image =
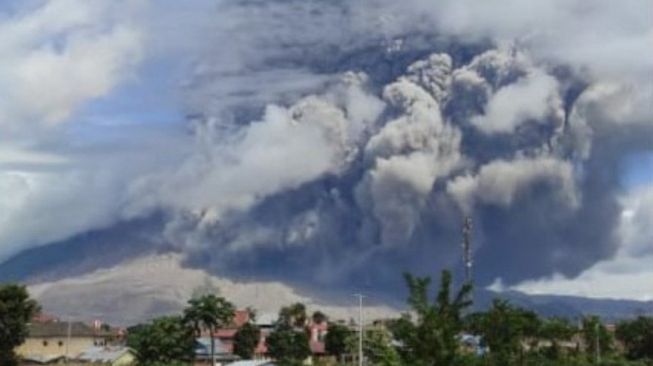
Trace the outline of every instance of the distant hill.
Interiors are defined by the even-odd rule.
[[[195,292],[218,292],[232,300],[239,306],[253,306],[263,313],[276,313],[279,307],[292,302],[303,301],[313,308],[320,308],[335,317],[344,319],[355,318],[358,314],[350,291],[316,288],[259,279],[237,280],[216,276],[199,269],[184,268],[180,255],[174,254],[164,244],[152,245],[148,231],[158,230],[158,223],[152,219],[122,226],[121,230],[102,231],[60,243],[26,251],[0,265],[0,282],[21,282],[29,284],[31,293],[43,304],[45,310],[54,314],[82,319],[100,318],[115,324],[131,324],[159,315],[179,311]],[[514,291],[498,293],[486,290],[477,290],[475,294],[475,309],[485,309],[495,297],[505,298],[518,305],[532,309],[545,316],[559,316],[576,318],[584,314],[596,314],[610,321],[645,314],[653,315],[653,302],[546,295],[529,295]],[[405,293],[371,295],[366,309],[368,319],[398,315],[404,308]],[[119,247],[113,244],[120,241]]]
[[[530,295],[514,291],[500,293],[496,293],[489,291],[481,291],[476,297],[477,305],[480,309],[488,306],[493,298],[500,297],[507,299],[516,304],[533,310],[544,316],[558,316],[571,318],[575,318],[585,315],[598,315],[608,321],[613,321],[645,314],[653,315],[653,301],[646,302],[633,300],[613,299],[601,299],[569,296],[547,295]]]
[[[181,267],[180,255],[170,254],[143,257],[129,261],[109,269],[102,269],[83,275],[55,281],[32,284],[29,288],[30,292],[42,305],[46,312],[76,319],[101,319],[115,325],[126,325],[136,323],[157,316],[181,311],[189,298],[198,293],[220,293],[241,308],[252,306],[261,314],[276,314],[281,306],[297,302],[304,302],[310,310],[320,309],[334,318],[346,320],[357,317],[358,311],[357,304],[349,293],[348,300],[320,297],[308,295],[284,283],[267,281],[235,281],[213,276],[201,270]],[[398,314],[398,310],[388,305],[368,302],[366,309],[367,319],[390,317]]]

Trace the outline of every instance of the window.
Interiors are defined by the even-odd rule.
[[[48,346],[48,341],[44,340],[43,342],[43,346],[46,347]]]
[[[58,343],[58,346],[61,347],[64,345],[64,342],[60,340]]]

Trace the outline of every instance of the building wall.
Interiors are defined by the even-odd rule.
[[[66,351],[68,347],[68,357],[74,357],[91,347],[106,344],[104,339],[93,337],[71,337],[70,344],[64,335],[63,337],[30,337],[20,346],[16,349],[16,353],[20,356],[34,355],[49,356],[66,356]]]

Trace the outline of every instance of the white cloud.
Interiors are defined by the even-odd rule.
[[[538,59],[562,62],[587,70],[598,78],[608,77],[619,79],[626,78],[635,82],[650,75],[653,65],[653,59],[649,57],[639,57],[650,53],[650,42],[653,25],[650,20],[650,15],[653,11],[653,3],[647,0],[631,0],[626,3],[607,0],[598,0],[589,2],[582,0],[559,0],[528,2],[520,0],[502,0],[487,2],[472,0],[444,0],[436,2],[429,0],[408,0],[400,2],[389,0],[372,0],[373,7],[367,1],[357,5],[370,27],[376,27],[379,31],[394,35],[406,29],[418,29],[426,31],[435,25],[440,32],[479,40],[487,37],[497,40],[512,41],[516,40],[536,54]]]
[[[72,146],[66,146],[65,142],[57,145],[48,150],[28,149],[5,144],[0,150],[0,261],[24,249],[66,239],[76,234],[109,226],[120,220],[125,220],[148,213],[142,210],[133,210],[131,203],[140,198],[131,196],[133,183],[143,174],[153,174],[177,165],[179,160],[187,151],[186,144],[190,142],[176,136],[171,138],[161,129],[153,130],[132,128],[130,137],[107,138],[102,143]],[[113,132],[109,129],[121,127],[106,127],[102,132],[109,135]]]
[[[0,260],[22,248],[67,238],[71,233],[105,225],[114,222],[114,214],[119,203],[114,201],[115,195],[113,184],[97,174],[89,177],[89,173],[73,172],[66,174],[47,172],[6,172],[0,172],[0,190],[3,194],[0,200],[0,242],[4,243],[0,248]]]
[[[101,142],[95,146],[65,127],[79,123],[74,114],[93,100],[110,94],[115,87],[134,76],[144,53],[143,34],[134,18],[147,4],[143,1],[109,1],[51,0],[31,3],[0,19],[0,156],[0,260],[23,249],[67,238],[75,234],[110,225],[124,217],[121,209],[126,199],[127,188],[137,172],[155,169],[158,157],[165,156],[156,145],[163,141],[158,133],[147,133],[149,141],[141,144],[141,153],[155,150],[159,152],[145,157],[131,151],[122,151],[124,139],[110,140],[116,150],[107,151]],[[89,135],[102,136],[105,131],[97,130]],[[140,136],[140,132],[133,129],[130,134]]]
[[[372,122],[380,112],[380,101],[361,92],[360,86],[354,83],[348,87],[336,87],[325,95],[305,97],[288,108],[274,105],[268,105],[262,119],[241,128],[227,139],[219,142],[202,135],[206,132],[202,129],[197,130],[199,142],[190,158],[178,169],[174,168],[162,175],[147,177],[140,181],[141,188],[133,205],[137,211],[147,207],[168,207],[200,213],[205,221],[218,222],[226,212],[246,210],[266,197],[301,185],[329,174],[339,174],[349,163],[360,135],[366,129],[365,125]],[[341,92],[361,103],[338,105],[342,101]],[[200,143],[205,138],[207,143]]]
[[[615,257],[597,263],[574,278],[568,278],[559,274],[540,279],[524,281],[509,288],[531,294],[556,294],[602,298],[620,298],[644,300],[653,300],[653,237],[653,231],[650,224],[653,219],[653,186],[648,186],[628,193],[623,200],[624,209],[618,234],[621,245]],[[505,286],[494,286],[499,290],[505,290]]]
[[[18,14],[0,21],[0,93],[4,96],[0,100],[0,125],[5,139],[8,133],[33,136],[42,133],[41,128],[58,124],[69,120],[73,113],[86,102],[105,95],[120,82],[134,75],[134,71],[143,55],[142,33],[130,18],[131,13],[137,11],[141,2],[89,2],[76,0],[46,1],[31,13]]]

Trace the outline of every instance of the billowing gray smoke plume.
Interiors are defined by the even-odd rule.
[[[464,216],[473,217],[477,279],[485,285],[499,278],[507,284],[557,273],[573,276],[602,259],[611,257],[618,249],[617,229],[622,214],[620,173],[624,157],[653,147],[651,62],[642,51],[651,34],[651,3],[633,1],[633,11],[610,1],[585,2],[577,1],[526,2],[506,0],[493,4],[470,1],[286,1],[223,1],[202,21],[201,46],[193,48],[194,68],[183,84],[190,130],[194,139],[180,163],[142,175],[130,187],[123,219],[164,213],[164,241],[188,255],[187,264],[234,276],[262,277],[323,284],[393,288],[404,269],[424,274],[460,266],[461,227]]]
[[[617,75],[600,61],[595,69],[584,68],[579,55],[541,57],[540,39],[504,42],[492,38],[449,33],[432,8],[419,17],[420,6],[429,9],[428,1],[405,7],[378,1],[382,14],[369,14],[370,2],[361,7],[343,2],[246,2],[222,4],[228,23],[217,25],[208,41],[216,46],[205,54],[188,84],[189,108],[201,148],[179,172],[161,179],[151,205],[171,208],[166,231],[170,241],[189,254],[189,264],[238,275],[269,276],[331,284],[355,283],[383,287],[396,282],[400,271],[434,272],[438,268],[459,266],[460,225],[465,214],[474,217],[478,279],[485,284],[499,277],[507,283],[557,273],[571,276],[617,251],[616,229],[622,210],[617,200],[621,159],[630,153],[651,148],[650,82],[638,90],[627,86],[631,75]]]

